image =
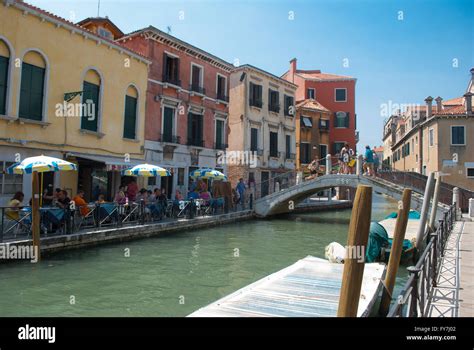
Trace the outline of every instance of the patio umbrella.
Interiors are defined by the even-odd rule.
[[[38,261],[40,258],[39,211],[39,192],[38,173],[53,171],[64,171],[77,170],[77,166],[73,163],[57,158],[42,155],[40,156],[26,158],[22,161],[14,164],[6,169],[6,174],[32,174],[32,228],[33,246],[38,247]]]
[[[194,179],[203,179],[222,180],[227,180],[227,177],[221,172],[217,170],[209,168],[202,168],[194,171],[190,174],[190,177]]]
[[[122,171],[122,175],[129,176],[139,176],[148,177],[165,176],[169,176],[172,174],[167,170],[158,166],[147,164],[140,164],[128,169]]]

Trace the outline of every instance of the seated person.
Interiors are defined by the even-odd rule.
[[[189,200],[193,199],[196,200],[194,199],[199,199],[200,197],[199,193],[198,193],[195,188],[194,191],[189,192],[188,194],[188,198]]]
[[[102,204],[106,203],[106,202],[104,194],[99,194],[98,199],[96,202],[96,204]]]
[[[128,203],[128,199],[126,195],[124,190],[119,190],[116,195],[113,201],[119,205],[127,205]]]
[[[90,211],[90,210],[87,205],[87,203],[84,199],[84,192],[83,190],[79,190],[76,196],[72,198],[75,204],[77,208],[78,207],[80,212],[82,216],[87,216],[87,215]]]
[[[183,200],[183,197],[180,190],[176,190],[175,195],[175,199],[179,201]]]
[[[210,199],[212,198],[210,192],[206,190],[207,191],[202,191],[200,194],[200,198],[206,201],[212,200]]]
[[[20,192],[16,192],[12,199],[8,202],[8,207],[5,211],[5,215],[7,219],[19,221],[19,213],[21,202],[23,201],[24,197],[24,196],[23,192],[18,191]]]
[[[71,201],[66,190],[61,190],[58,195],[57,203],[56,204],[59,208],[64,209],[70,208],[69,207],[70,201]]]

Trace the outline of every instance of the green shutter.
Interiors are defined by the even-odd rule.
[[[254,128],[252,128],[251,131],[251,151],[257,151],[258,147],[258,129]]]
[[[163,138],[162,136],[162,141],[167,142],[172,142],[173,130],[173,121],[174,111],[173,109],[168,107],[164,107],[163,125],[162,130]]]
[[[346,128],[349,128],[350,122],[350,116],[349,112],[346,112],[345,125]]]
[[[129,139],[136,139],[136,126],[137,102],[137,98],[126,95],[125,100],[125,105],[124,126],[123,137]]]
[[[88,130],[96,132],[98,131],[99,107],[99,96],[100,86],[84,81],[83,90],[83,94],[82,103],[85,104],[87,100],[92,100],[94,107],[94,116],[86,114],[82,116],[81,121],[81,129]],[[86,110],[90,110],[87,107]]]
[[[22,63],[22,73],[20,93],[20,105],[19,116],[23,118],[41,121],[43,117],[43,107],[44,83],[45,69],[26,63]]]
[[[222,120],[216,120],[216,142],[217,148],[221,149],[224,143],[223,140],[225,138],[221,137],[223,136],[223,126],[224,124]]]
[[[193,130],[192,125],[193,115],[192,113],[188,113],[188,122],[187,133],[188,143],[191,143],[193,140]]]
[[[8,74],[9,58],[1,56],[0,57],[0,114],[6,115],[6,94],[7,90]]]

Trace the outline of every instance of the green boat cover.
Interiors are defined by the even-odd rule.
[[[383,226],[377,222],[373,221],[370,226],[369,232],[369,236],[366,253],[366,262],[370,263],[376,261],[380,254],[382,247],[388,247],[389,243],[389,238],[387,232]]]
[[[420,219],[420,214],[419,212],[414,210],[410,210],[408,217],[408,219]],[[392,213],[386,216],[385,219],[396,218],[397,218],[397,212],[392,212]]]

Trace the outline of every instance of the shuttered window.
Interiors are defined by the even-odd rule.
[[[270,132],[270,156],[273,157],[278,157],[278,133],[276,132]]]
[[[6,115],[6,97],[7,91],[8,73],[9,59],[8,57],[0,56],[0,114]]]
[[[123,137],[129,139],[135,139],[136,137],[137,103],[137,98],[133,97],[127,95],[125,99],[125,111],[124,130]]]
[[[83,86],[83,96],[82,103],[88,105],[87,108],[83,108],[84,111],[81,120],[81,129],[97,132],[98,130],[99,106],[99,96],[100,86],[84,81]]]
[[[258,129],[254,128],[251,128],[251,141],[250,150],[253,151],[257,151],[258,149]]]
[[[40,121],[43,119],[43,107],[44,87],[45,69],[26,63],[22,63],[21,89],[20,94],[20,100],[19,117],[22,118]]]
[[[188,115],[188,145],[192,145],[202,147],[204,147],[203,134],[203,116],[198,114],[190,113]]]
[[[173,142],[173,125],[174,113],[174,109],[173,109],[169,107],[164,107],[163,123],[162,138],[162,142]]]

